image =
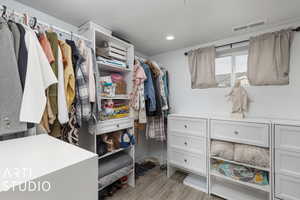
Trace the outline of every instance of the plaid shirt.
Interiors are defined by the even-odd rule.
[[[165,141],[166,139],[165,127],[164,118],[163,116],[156,116],[152,117],[148,117],[147,122],[148,120],[146,131],[146,138],[149,139],[154,139],[160,141]]]
[[[91,104],[89,100],[88,78],[88,74],[85,74],[85,70],[83,70],[85,60],[81,55],[78,60],[78,61],[75,72],[76,76],[76,112],[77,122],[81,127],[82,121],[88,121],[91,117]]]

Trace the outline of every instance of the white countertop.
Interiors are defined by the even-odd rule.
[[[283,125],[300,126],[300,120],[294,119],[285,119],[265,118],[260,118],[248,117],[241,119],[235,119],[228,115],[228,116],[217,115],[213,114],[197,114],[173,113],[175,114],[170,114],[169,117],[176,117],[195,118],[199,118],[213,120],[218,120],[233,121],[242,122],[259,123],[274,124]]]
[[[18,185],[43,176],[81,162],[85,160],[97,157],[97,154],[90,152],[47,135],[40,135],[34,136],[0,142],[0,158],[1,162],[0,169],[0,192],[14,186],[13,182],[17,180]],[[5,186],[3,181],[7,181]]]

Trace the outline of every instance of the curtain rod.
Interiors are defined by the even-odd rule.
[[[224,47],[229,46],[232,48],[233,45],[238,44],[249,42],[249,40],[245,40],[241,41],[230,43],[223,45],[217,46],[214,48],[220,48]],[[300,32],[300,26],[294,29],[292,29],[292,31],[299,32]],[[185,52],[184,55],[187,56],[188,54],[188,52]]]
[[[92,41],[80,35],[76,34],[71,31],[66,30],[52,25],[48,23],[41,21],[36,18],[32,16],[27,16],[30,18],[35,18],[37,20],[37,24],[47,26],[59,32],[64,33],[76,38],[81,39],[85,41],[93,43],[92,42]],[[2,15],[4,11],[6,15],[9,11],[10,15],[12,15],[18,17],[23,18],[25,17],[25,13],[22,14],[22,13],[15,12],[15,10],[11,9],[4,5],[0,5],[0,9],[1,15]]]

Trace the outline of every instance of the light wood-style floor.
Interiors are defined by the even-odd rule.
[[[182,184],[183,180],[186,176],[185,174],[178,172],[172,176],[169,180],[167,177],[165,171],[163,173],[159,168],[155,168],[147,173],[145,176],[139,178],[136,182],[136,188],[127,187],[129,188],[119,190],[113,197],[107,198],[107,200],[221,200],[220,198],[214,197],[208,198],[210,197],[206,194],[189,187]]]

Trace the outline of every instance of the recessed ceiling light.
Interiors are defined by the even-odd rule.
[[[175,39],[175,36],[171,35],[167,35],[169,36],[166,36],[166,40],[169,40],[170,41]]]

